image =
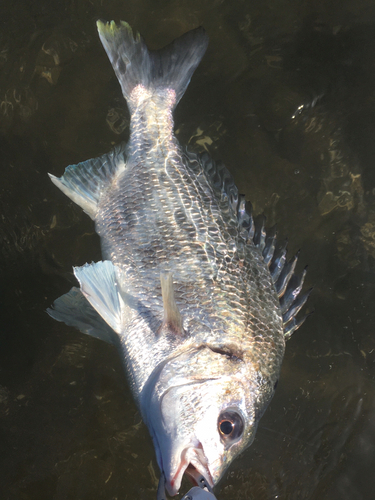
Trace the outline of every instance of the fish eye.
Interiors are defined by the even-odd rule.
[[[243,420],[240,414],[233,410],[226,410],[219,415],[218,422],[218,428],[221,438],[224,442],[231,443],[242,435],[244,429],[244,425]]]
[[[221,420],[219,427],[221,434],[228,436],[229,435],[233,432],[234,428],[234,425],[232,421],[228,420],[223,420],[222,422]]]

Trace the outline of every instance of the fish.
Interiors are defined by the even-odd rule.
[[[127,143],[119,143],[110,153],[67,167],[61,178],[49,174],[53,183],[92,218],[101,241],[102,261],[73,268],[79,285],[54,301],[48,313],[55,319],[115,346],[122,360],[134,398],[152,438],[161,477],[170,496],[178,494],[185,473],[196,485],[202,475],[211,488],[217,484],[233,460],[252,443],[259,421],[275,392],[287,339],[301,326],[307,315],[297,316],[311,292],[301,293],[306,271],[295,273],[298,255],[287,261],[286,246],[277,243],[275,230],[266,231],[263,217],[253,217],[251,205],[239,191],[226,167],[206,154],[196,153],[181,146],[174,134],[173,114],[207,48],[208,36],[202,27],[187,32],[162,49],[154,51],[148,49],[142,37],[123,21],[119,23],[97,21],[98,34],[119,82],[130,113],[130,135]]]

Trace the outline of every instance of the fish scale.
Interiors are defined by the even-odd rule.
[[[161,293],[155,295],[151,303],[152,291],[159,286],[159,273],[167,266],[173,273],[175,281],[180,284],[179,291],[176,295],[183,317],[187,323],[190,315],[195,313],[198,304],[207,303],[200,315],[208,323],[222,323],[221,329],[207,332],[188,330],[195,343],[213,343],[219,345],[230,342],[250,343],[253,331],[264,331],[260,344],[264,343],[267,333],[271,338],[282,331],[280,315],[272,332],[270,318],[262,313],[262,308],[252,306],[251,302],[262,304],[267,312],[270,305],[274,309],[278,309],[278,300],[272,285],[268,269],[252,242],[247,243],[248,262],[253,264],[244,266],[236,257],[236,248],[246,246],[239,237],[237,244],[232,239],[228,229],[237,221],[230,212],[224,217],[214,197],[205,195],[201,187],[183,162],[170,161],[161,161],[159,149],[147,138],[147,159],[152,168],[145,169],[142,162],[143,151],[133,160],[137,167],[126,169],[114,188],[108,189],[108,196],[103,195],[99,208],[100,216],[97,220],[97,232],[101,236],[103,256],[112,260],[116,264],[130,269],[130,274],[137,274],[137,291],[145,297],[151,310],[160,311],[160,323],[162,319]],[[137,387],[141,389],[153,370],[166,355],[161,351],[158,357],[145,356],[153,361],[147,371],[142,364],[137,373]],[[176,225],[173,214],[179,210],[189,215],[190,225],[184,230]],[[151,261],[143,252],[144,246],[152,239],[152,247],[160,249]],[[150,120],[140,119],[134,133],[137,138],[146,135],[144,128]],[[190,300],[179,298],[186,281],[193,290]],[[213,254],[204,253],[206,258],[202,262],[202,253],[196,252],[197,248],[202,249],[200,242],[208,242]],[[169,145],[163,142],[164,147],[174,153],[179,150],[173,137]],[[148,340],[143,345],[144,352],[155,350],[155,343]],[[163,127],[161,118],[157,115],[154,121],[162,124],[157,128],[162,136],[168,136]],[[200,237],[195,239],[196,248],[191,238],[191,226]],[[189,248],[182,261],[179,254],[180,248]],[[203,291],[208,285],[211,291],[211,301]],[[118,226],[108,223],[115,213]],[[129,338],[139,343],[138,335],[129,334]],[[131,265],[127,265],[129,255],[134,256]],[[225,245],[225,254],[220,253],[220,245]],[[184,190],[180,187],[185,177]],[[133,211],[127,216],[128,206]],[[200,200],[195,206],[191,200]],[[130,142],[129,150],[135,149]],[[249,317],[249,311],[256,311]]]
[[[266,233],[263,218],[254,222],[244,196],[240,195],[228,170],[207,155],[198,155],[182,149],[173,133],[173,112],[207,46],[207,36],[202,29],[193,30],[160,51],[150,52],[138,34],[134,37],[128,24],[98,23],[99,35],[118,78],[131,115],[129,143],[120,145],[102,157],[68,167],[61,178],[51,176],[52,181],[93,219],[101,241],[103,261],[73,269],[80,285],[55,301],[49,315],[116,346],[126,369],[133,394],[152,436],[162,479],[171,495],[177,494],[184,472],[198,483],[202,474],[211,486],[217,483],[232,460],[252,442],[259,421],[274,393],[285,348],[285,341],[304,321],[295,317],[309,295],[298,297],[305,276],[294,277],[296,258],[286,264],[285,249],[277,250],[275,232]]]

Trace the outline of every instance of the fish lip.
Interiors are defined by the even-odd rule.
[[[189,477],[195,484],[195,486],[200,486],[200,482],[199,480],[203,476],[204,478],[208,483],[211,488],[213,488],[214,484],[212,476],[208,468],[209,467],[203,466],[204,470],[200,470],[191,463],[190,463],[185,471],[185,472]]]
[[[202,444],[199,441],[198,446],[191,446],[184,449],[181,454],[181,462],[174,476],[169,481],[167,478],[167,487],[168,493],[172,496],[177,494],[181,485],[183,475],[186,473],[192,481],[194,485],[199,486],[198,480],[202,475],[207,481],[212,488],[214,486],[213,479],[207,463],[208,461],[204,453]]]

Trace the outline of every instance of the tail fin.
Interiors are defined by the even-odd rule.
[[[131,27],[122,20],[118,26],[113,20],[110,24],[98,20],[97,25],[100,38],[114,69],[121,86],[124,97],[128,99],[132,90],[136,85],[141,84],[148,89],[157,88],[169,88],[176,91],[176,104],[180,100],[186,89],[194,72],[205,52],[208,44],[208,36],[201,27],[186,33],[161,50],[150,52],[138,32],[134,39]]]

